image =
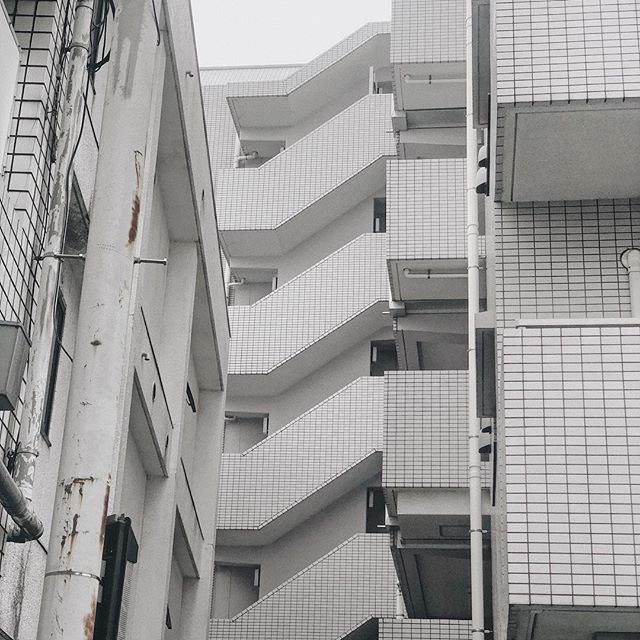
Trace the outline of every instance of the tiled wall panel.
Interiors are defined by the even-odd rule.
[[[393,0],[391,36],[391,64],[464,61],[465,57],[465,0]]]
[[[254,82],[262,84],[288,77],[299,68],[295,66],[278,67],[215,68],[200,70],[206,126],[211,164],[215,181],[217,169],[232,169],[234,165],[237,137],[234,122],[226,98],[227,91],[225,84],[233,82]]]
[[[504,431],[505,441],[509,601],[513,604],[536,604],[639,607],[640,587],[637,568],[640,563],[640,549],[637,536],[640,518],[640,326],[627,326],[535,328],[507,329],[504,336]]]
[[[385,261],[386,250],[384,234],[364,234],[251,306],[229,308],[232,333],[229,362],[229,374],[267,373],[342,325],[378,301],[387,299],[388,291]]]
[[[218,188],[216,195],[219,225],[222,230],[257,229],[272,229],[290,219],[380,158],[395,155],[395,143],[390,123],[393,106],[391,94],[366,96],[258,168],[220,171],[217,178]]]
[[[372,617],[391,617],[395,613],[396,579],[387,536],[376,534],[358,534],[260,600],[231,621],[212,620],[209,635],[210,640],[319,640],[332,640],[341,637],[345,632]]]
[[[378,640],[471,640],[471,622],[467,620],[446,620],[432,619],[428,620],[410,619],[380,619]]]
[[[383,410],[383,378],[369,377],[359,379],[313,408],[243,454],[227,454],[223,456],[217,526],[223,529],[255,529],[263,526],[374,452],[381,450]]]
[[[628,277],[618,258],[623,250],[640,243],[640,200],[495,204],[496,301],[497,319],[502,324],[521,317],[617,317],[630,315]]]
[[[387,230],[389,259],[425,259],[466,258],[466,222],[465,159],[439,159],[434,160],[390,160],[387,164]]]
[[[326,69],[357,49],[361,45],[377,35],[389,33],[390,24],[386,22],[373,22],[367,24],[308,63],[294,69],[283,79],[268,81],[249,81],[235,82],[229,86],[227,90],[229,96],[273,96],[286,95],[310,80]],[[263,80],[262,77],[255,80]]]
[[[468,377],[467,371],[398,371],[385,373],[385,417],[383,455],[383,486],[397,488],[460,488],[468,486]],[[489,479],[485,469],[485,482]]]
[[[22,323],[27,333],[31,331],[36,311],[35,306],[40,266],[33,258],[40,254],[49,206],[53,159],[56,153],[57,110],[55,104],[66,75],[59,70],[61,51],[70,37],[71,3],[67,0],[41,0],[37,2],[20,2],[9,0],[4,3],[21,50],[21,64],[18,76],[9,138],[5,157],[0,159],[3,166],[0,200],[0,319]],[[0,412],[0,453],[4,455],[15,448],[22,406],[21,399],[16,412]],[[3,511],[0,520],[0,561],[4,545],[4,535],[7,519]]]
[[[626,99],[640,96],[640,25],[638,3],[634,0],[496,0],[492,3],[495,17],[496,85],[497,103],[538,102],[604,99]]]

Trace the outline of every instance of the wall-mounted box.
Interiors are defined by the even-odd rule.
[[[22,378],[26,364],[30,345],[27,337],[21,324],[13,322],[0,321],[0,411],[7,411],[14,410],[18,402]]]

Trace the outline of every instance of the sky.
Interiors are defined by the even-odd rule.
[[[390,20],[391,0],[191,0],[200,66],[229,66],[295,64],[308,62],[368,22]]]

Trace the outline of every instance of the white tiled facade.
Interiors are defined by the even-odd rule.
[[[395,596],[394,571],[386,536],[373,534],[360,534],[349,539],[340,546],[286,582],[231,620],[212,620],[209,639],[229,638],[233,640],[295,640],[306,637],[312,640],[337,639],[371,618],[392,616],[395,610]]]
[[[379,234],[365,234],[348,244],[251,306],[231,307],[230,319],[233,329],[230,356],[230,374],[235,375],[256,373],[267,374],[365,311],[378,301],[385,300],[387,295],[384,236]]]
[[[383,378],[360,378],[242,454],[225,454],[222,462],[220,498],[218,509],[218,528],[223,529],[245,529],[260,528],[312,494],[359,462],[381,450],[383,407]]]
[[[395,0],[392,5],[391,63],[395,64],[448,62],[463,61],[465,57],[465,34],[464,30],[465,10],[464,0],[435,0],[426,2],[422,0]]]
[[[217,197],[221,229],[228,230],[250,229],[272,229],[284,224],[333,191],[380,158],[395,154],[394,137],[387,130],[392,111],[392,103],[390,95],[371,95],[365,97],[279,154],[257,169],[223,171],[219,173]]]
[[[636,462],[640,453],[640,327],[636,325],[526,327],[505,330],[503,350],[508,566],[510,603],[534,604],[639,607],[640,597],[637,568],[640,562],[636,532],[640,522],[640,477]]]
[[[630,178],[590,199],[535,197],[540,174],[557,193],[572,193],[563,163],[578,176],[616,158],[615,149],[601,153],[598,131],[587,123],[614,119],[616,140],[631,140],[621,158],[637,158],[636,102],[640,99],[640,3],[628,0],[481,0],[471,3],[491,40],[477,43],[473,91],[491,88],[489,128],[478,131],[478,145],[488,152],[476,179],[488,181],[488,197],[480,196],[480,311],[476,344],[482,401],[481,434],[485,593],[485,629],[471,624],[468,507],[469,392],[466,288],[468,167],[460,152],[464,98],[461,85],[466,52],[465,3],[461,0],[393,0],[391,25],[369,24],[306,66],[202,71],[218,213],[235,287],[255,273],[288,274],[258,301],[230,309],[232,332],[229,415],[265,418],[280,401],[291,404],[286,425],[243,452],[224,455],[219,514],[224,539],[217,556],[225,571],[256,570],[256,585],[230,581],[239,603],[228,619],[211,621],[211,638],[284,638],[418,640],[468,640],[481,634],[499,640],[596,640],[598,632],[637,632],[640,626],[637,490],[640,349],[637,319],[632,317],[629,277],[619,258],[625,250],[640,245],[640,187],[623,198],[616,194],[634,184],[634,162],[628,161]],[[391,34],[388,60],[371,59],[371,89],[346,104],[329,80],[338,68],[359,87],[363,51]],[[266,141],[287,147],[258,167],[236,168],[235,158]],[[562,159],[563,129],[578,121],[575,163]],[[343,543],[327,555],[319,542],[329,531]],[[317,96],[317,111],[299,107],[302,95]],[[561,178],[540,171],[546,152]],[[376,466],[376,475],[363,478],[363,460]],[[523,183],[502,193],[506,178]],[[314,255],[302,267],[298,252]]]
[[[387,163],[387,214],[388,260],[415,259],[464,259],[466,255],[465,227],[466,223],[465,172],[465,159],[448,158],[429,160],[392,160]]]
[[[468,380],[466,371],[399,371],[387,373],[385,377],[385,418],[383,474],[383,483],[385,487],[439,488],[460,488],[468,486],[467,440],[468,394]],[[485,482],[489,479],[485,468]]]

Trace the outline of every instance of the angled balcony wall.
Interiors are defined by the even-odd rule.
[[[230,110],[238,130],[248,127],[284,127],[289,126],[307,117],[331,99],[350,90],[354,80],[362,85],[366,93],[370,66],[388,64],[389,54],[389,22],[378,22],[367,24],[310,62],[295,69],[286,77],[266,82],[236,82],[228,85],[226,92]]]
[[[624,198],[640,194],[640,168],[636,160],[640,151],[640,25],[635,3],[570,0],[551,6],[547,0],[535,0],[525,3],[508,0],[497,0],[493,5],[495,25],[495,99],[498,127],[495,140],[495,199],[509,201],[535,201]]]
[[[395,154],[394,134],[389,130],[393,98],[389,95],[367,95],[257,169],[226,170],[219,173],[216,199],[220,229],[231,256],[248,255],[277,255],[285,252],[376,191],[384,181],[384,159]]]
[[[357,534],[292,578],[231,620],[212,620],[209,635],[210,640],[263,640],[268,637],[283,640],[336,640],[372,617],[391,617],[395,614],[396,578],[389,549],[387,536],[375,534]]]
[[[387,214],[388,268],[393,299],[404,301],[435,299],[466,299],[466,216],[465,159],[437,159],[433,160],[390,160],[387,164]]]
[[[227,454],[223,456],[218,514],[218,543],[265,545],[378,472],[381,465],[383,406],[383,378],[360,378],[242,454]]]
[[[388,289],[385,265],[386,250],[384,234],[363,234],[323,260],[251,306],[229,308],[232,331],[229,372],[230,393],[234,395],[246,394],[269,395],[280,391],[338,355],[346,347],[390,323],[389,316],[382,315],[383,308],[387,303]]]

